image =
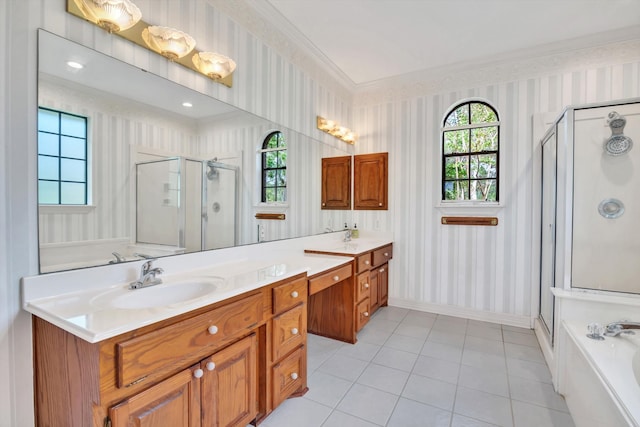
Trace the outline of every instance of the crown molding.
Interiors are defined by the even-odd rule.
[[[332,88],[347,99],[351,101],[357,85],[344,73],[325,55],[314,45],[289,21],[274,8],[269,1],[233,0],[207,0],[207,2],[239,23],[249,32],[266,44],[270,46],[291,63],[299,67],[317,81]]]

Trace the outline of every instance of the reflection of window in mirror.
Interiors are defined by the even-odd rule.
[[[81,116],[44,108],[39,108],[38,115],[38,199],[40,204],[55,205],[87,205],[89,200],[88,175],[87,118]]]
[[[287,146],[283,133],[278,131],[273,131],[265,139],[260,150],[262,158],[262,182],[261,186],[262,190],[262,197],[261,201],[264,203],[279,203],[286,202],[287,198],[287,179],[286,175],[287,159]]]

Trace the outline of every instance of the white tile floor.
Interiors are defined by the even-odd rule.
[[[574,427],[563,398],[554,392],[549,372],[533,332],[529,330],[385,306],[378,311],[358,336],[358,344],[352,345],[308,334],[308,391],[303,397],[288,399],[262,423],[262,427],[346,427],[375,426],[408,427],[414,426],[473,427],[499,426],[506,427]]]

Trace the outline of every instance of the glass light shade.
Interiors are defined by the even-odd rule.
[[[335,128],[330,131],[331,134],[336,137],[341,138],[349,132],[351,131],[348,128],[341,126]]]
[[[82,12],[86,18],[95,23],[110,33],[119,32],[133,27],[142,17],[141,12],[138,7],[129,0],[74,0],[76,4]]]
[[[172,61],[183,57],[190,53],[195,48],[196,42],[194,38],[187,34],[179,30],[167,27],[153,26],[149,26],[143,30],[142,35],[143,39],[150,49],[159,53]]]
[[[358,137],[358,134],[355,132],[351,131],[342,137],[342,140],[348,143],[352,144],[356,142]]]
[[[233,73],[236,67],[236,63],[231,59],[223,55],[211,52],[199,52],[193,56],[192,60],[196,68],[202,73],[213,79],[222,79]]]

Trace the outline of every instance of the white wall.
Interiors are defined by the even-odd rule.
[[[440,312],[529,326],[536,315],[539,256],[533,249],[541,236],[532,221],[538,217],[535,195],[539,185],[533,174],[541,165],[534,163],[534,147],[538,147],[537,141],[532,141],[532,114],[546,112],[558,112],[568,105],[637,97],[640,93],[640,41],[636,40],[567,53],[496,64],[472,70],[447,70],[427,76],[411,76],[364,89],[356,97],[354,111],[355,120],[354,129],[363,132],[356,148],[360,152],[389,151],[390,210],[386,212],[356,213],[357,223],[362,228],[380,228],[394,232],[394,265],[391,271],[390,303]],[[439,208],[440,186],[440,127],[446,111],[459,100],[476,97],[485,99],[499,110],[501,122],[501,181],[500,196],[501,208],[480,210]],[[442,226],[439,221],[442,215],[465,215],[498,216],[498,227]]]

